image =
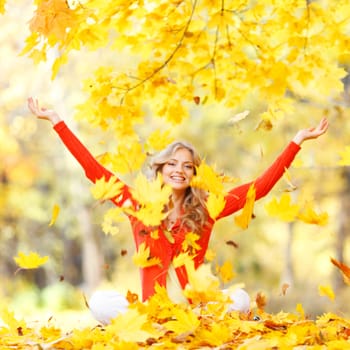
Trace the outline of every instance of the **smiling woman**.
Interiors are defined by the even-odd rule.
[[[204,191],[190,185],[193,177],[196,173],[196,168],[200,166],[201,162],[201,158],[195,149],[190,143],[182,141],[175,141],[169,145],[162,151],[157,154],[151,161],[151,167],[154,179],[161,172],[164,183],[169,185],[172,189],[172,195],[167,209],[168,213],[166,220],[169,228],[174,226],[177,220],[181,217],[182,222],[187,224],[194,232],[200,231],[207,218],[206,206],[205,204],[207,193]]]
[[[189,283],[189,274],[185,265],[178,266],[173,262],[182,254],[186,254],[191,257],[195,270],[203,264],[214,224],[218,220],[234,213],[243,208],[246,202],[249,189],[254,185],[255,191],[255,201],[266,195],[273,187],[290,165],[300,149],[300,145],[306,140],[316,138],[325,133],[328,127],[327,119],[322,119],[316,128],[301,129],[268,169],[255,180],[231,189],[225,196],[223,209],[219,212],[215,219],[209,215],[206,203],[208,194],[205,190],[192,186],[191,182],[201,161],[197,153],[190,144],[183,142],[176,142],[170,145],[153,159],[151,168],[155,177],[160,173],[163,180],[163,185],[169,186],[171,190],[168,202],[164,207],[164,219],[156,226],[147,225],[135,215],[131,214],[137,212],[142,207],[133,194],[133,189],[116,178],[121,185],[120,193],[110,200],[116,205],[120,207],[128,206],[131,210],[127,214],[130,222],[136,247],[139,253],[147,256],[147,263],[140,267],[140,273],[142,289],[142,298],[144,302],[154,294],[158,285],[167,289],[169,296],[175,302],[182,302],[186,300],[186,296],[182,292]],[[114,176],[110,171],[101,165],[78,139],[61,119],[55,111],[39,107],[38,102],[29,97],[28,102],[29,109],[39,118],[51,121],[55,130],[67,148],[82,166],[88,178],[94,183],[103,178],[107,181]],[[119,313],[124,311],[128,304],[125,298],[116,292],[99,292],[90,299],[90,309],[100,322],[107,323]],[[230,294],[231,302],[229,309],[244,312],[249,312],[249,295],[243,290],[236,290],[234,294]],[[186,237],[195,234],[198,239],[192,245],[186,244]]]

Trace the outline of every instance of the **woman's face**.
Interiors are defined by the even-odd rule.
[[[167,162],[163,165],[161,173],[162,173],[164,183],[168,184],[175,191],[185,191],[189,186],[195,171],[195,167],[193,163],[193,158],[191,152],[186,148],[180,148],[175,151]]]

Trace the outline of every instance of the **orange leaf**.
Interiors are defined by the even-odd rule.
[[[266,294],[265,296],[262,292],[258,292],[256,296],[256,304],[259,310],[263,311],[267,303],[267,301]]]
[[[343,275],[344,281],[346,284],[350,285],[350,267],[349,267],[343,263],[340,262],[333,258],[331,258],[331,261],[334,265],[340,269]]]

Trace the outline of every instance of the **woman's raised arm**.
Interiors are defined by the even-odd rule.
[[[110,171],[100,164],[85,146],[81,142],[54,110],[44,108],[39,106],[39,101],[32,98],[28,98],[28,106],[30,110],[37,118],[47,120],[51,122],[55,130],[64,144],[70,152],[80,164],[85,171],[86,177],[94,183],[99,179],[103,178],[108,181],[113,174]],[[131,197],[127,186],[124,184],[123,194],[119,198],[111,199],[115,204],[120,205],[127,199]]]

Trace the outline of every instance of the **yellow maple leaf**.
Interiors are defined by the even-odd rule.
[[[222,265],[217,268],[220,278],[224,284],[225,283],[226,283],[233,279],[235,276],[235,275],[232,264],[230,261],[225,261],[223,265]]]
[[[129,214],[135,217],[139,220],[143,222],[144,225],[149,226],[156,226],[160,224],[166,217],[168,213],[164,213],[163,209],[165,204],[157,203],[148,203],[135,210],[131,208],[125,208],[124,211]],[[171,241],[171,233],[167,238]],[[168,232],[164,232],[164,234],[168,235]]]
[[[111,199],[119,196],[124,185],[121,181],[114,176],[112,176],[107,180],[103,177],[97,180],[96,181],[94,185],[91,189],[91,192],[94,198],[103,201]]]
[[[218,324],[213,322],[210,326],[210,328],[202,327],[196,332],[196,336],[204,343],[210,345],[210,347],[207,346],[208,349],[212,348],[216,349],[220,349],[222,345],[231,341],[232,337],[232,331],[228,325],[224,324]],[[211,309],[213,309],[213,304],[211,304]],[[215,310],[217,314],[219,312]],[[242,322],[244,321],[239,321]]]
[[[188,264],[193,258],[193,256],[190,256],[188,252],[183,252],[174,257],[172,262],[173,262],[174,269],[175,268]]]
[[[132,257],[134,263],[138,266],[143,268],[152,266],[157,265],[161,263],[161,261],[159,257],[151,257],[150,254],[150,248],[146,246],[145,242],[144,242],[139,245],[137,252]]]
[[[131,190],[133,197],[141,205],[145,205],[150,203],[154,203],[161,206],[168,204],[169,200],[172,190],[170,186],[164,185],[161,174],[159,172],[155,180],[151,181],[143,174],[139,173],[136,178],[134,182],[134,188]]]
[[[5,4],[6,0],[0,0],[0,14],[4,14],[5,12]]]
[[[188,232],[185,236],[185,238],[182,244],[182,249],[185,251],[190,250],[191,252],[200,250],[201,248],[199,244],[197,242],[200,237],[199,235],[192,232]]]
[[[126,313],[120,314],[112,320],[111,324],[106,327],[106,332],[109,334],[115,334],[120,340],[130,342],[143,342],[154,335],[155,332],[151,333],[146,329],[147,323],[147,314],[140,313],[136,308],[130,308]]]
[[[16,263],[20,268],[27,269],[35,269],[39,267],[47,262],[49,257],[47,256],[42,257],[38,254],[34,252],[31,252],[27,255],[22,252],[19,252],[17,257],[13,257]]]
[[[214,169],[207,164],[203,160],[200,165],[196,169],[196,175],[192,179],[191,186],[195,187],[200,188],[207,191],[217,195],[224,195],[224,187],[220,175],[216,173]]]
[[[318,214],[316,213],[313,207],[313,203],[309,201],[306,204],[302,211],[299,213],[297,217],[301,220],[306,223],[319,225],[322,226],[326,225],[328,222],[328,214],[329,213],[325,212]]]
[[[185,333],[192,333],[198,328],[200,324],[200,320],[199,320],[197,315],[190,309],[185,310],[178,308],[173,308],[172,317],[175,319],[162,324],[166,329],[173,332],[178,335]]]
[[[60,211],[60,208],[56,203],[53,207],[52,211],[52,215],[51,220],[49,224],[49,226],[52,226],[56,221]]]
[[[157,129],[150,134],[145,144],[145,149],[148,150],[154,150],[159,151],[163,149],[174,140],[170,136],[170,130],[165,130],[167,131],[162,132],[158,129]]]
[[[24,335],[27,333],[27,327],[23,319],[20,321],[15,318],[14,312],[10,311],[7,307],[1,307],[0,310],[0,319],[6,324],[13,334],[18,334],[18,329],[20,328]]]
[[[224,208],[226,203],[226,200],[223,194],[216,194],[210,191],[206,201],[206,206],[209,214],[212,219],[215,220],[220,214]]]
[[[219,288],[220,283],[217,277],[212,274],[210,264],[204,264],[200,265],[196,270],[194,266],[194,261],[191,259],[185,263],[186,270],[188,275],[189,282],[184,291],[184,295],[191,300],[196,304],[201,303],[211,302],[217,300],[223,300],[223,295]]]
[[[109,157],[111,164],[112,169],[114,172],[123,174],[131,172],[140,170],[146,158],[146,154],[143,153],[142,144],[137,140],[128,141],[124,134],[124,142],[119,144],[115,153],[110,153]],[[125,133],[130,133],[131,135],[132,131],[125,131]],[[126,124],[124,128],[127,128]]]
[[[333,290],[331,286],[327,285],[320,285],[318,288],[320,297],[321,296],[327,296],[332,302],[335,298],[335,295]]]
[[[140,173],[135,180],[134,187],[131,191],[134,199],[139,203],[139,207],[135,209],[126,207],[125,212],[135,217],[147,226],[154,226],[159,225],[162,220],[164,220],[167,214],[164,210],[165,207],[168,203],[172,191],[170,186],[164,185],[162,179],[161,174],[158,174],[156,179],[150,182],[144,175]]]
[[[246,197],[246,201],[244,206],[240,215],[236,216],[234,220],[235,220],[236,225],[237,225],[243,229],[247,228],[252,218],[255,200],[256,192],[254,184],[252,184],[249,188]]]
[[[125,222],[125,218],[124,214],[123,216],[121,215],[125,213],[124,212],[123,208],[117,207],[116,208],[112,208],[107,211],[104,216],[102,224],[102,229],[105,234],[108,234],[115,235],[119,232],[119,228],[114,224],[116,223]]]
[[[265,205],[265,209],[267,210],[268,214],[274,217],[276,217],[284,221],[289,222],[294,221],[297,216],[299,212],[299,206],[296,204],[291,204],[291,198],[289,194],[290,193],[283,193],[281,197],[279,203],[276,198],[273,198],[270,202]]]

